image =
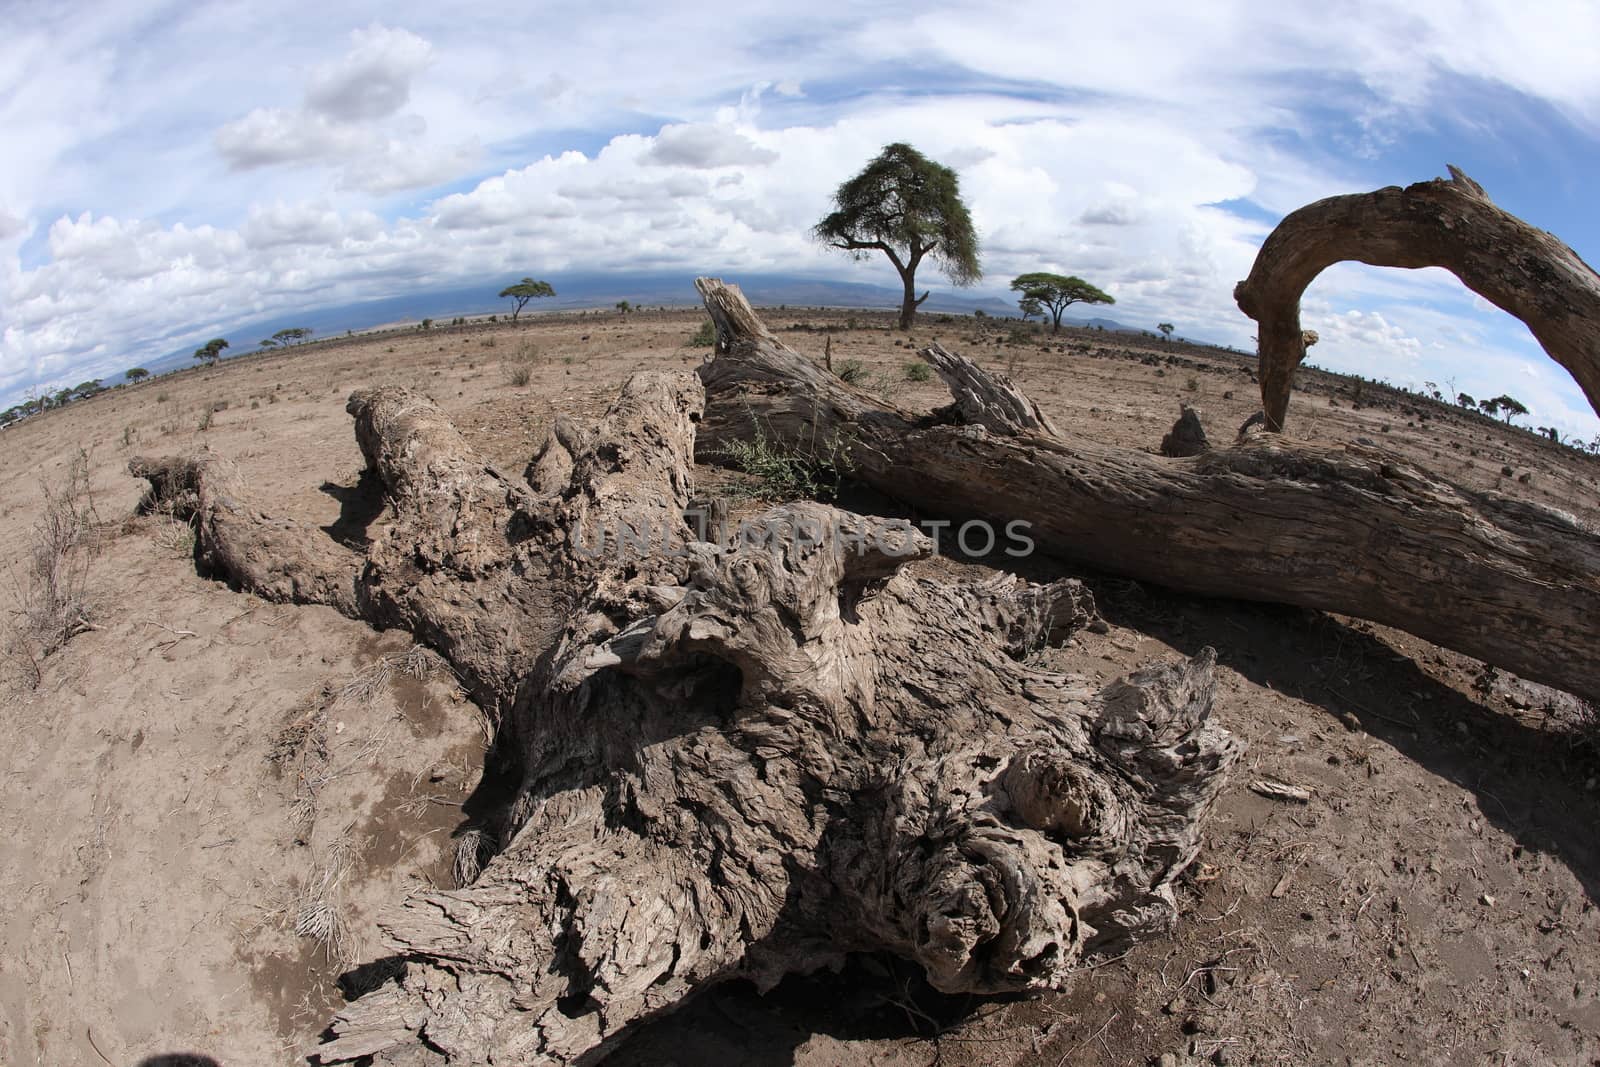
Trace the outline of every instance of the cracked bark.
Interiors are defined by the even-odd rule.
[[[333,545],[321,530],[277,521],[252,506],[235,468],[217,457],[134,461],[153,494],[193,513],[200,566],[266,598],[327,604],[377,625],[405,627],[446,655],[482,705],[501,709],[500,769],[517,783],[493,836],[506,844],[468,887],[414,894],[380,922],[388,945],[407,960],[401,976],[343,1009],[315,1056],[325,1064],[373,1056],[381,1063],[585,1063],[599,1058],[636,1022],[670,1010],[710,983],[745,977],[767,988],[787,973],[831,965],[849,951],[888,951],[918,962],[944,991],[1029,991],[1064,986],[1083,958],[1165,930],[1176,918],[1171,885],[1198,850],[1202,825],[1240,745],[1211,719],[1214,654],[1147,667],[1103,689],[1029,665],[1027,653],[1094,621],[1093,600],[1079,582],[938,581],[906,571],[932,544],[908,526],[804,502],[771,509],[733,546],[693,542],[683,516],[703,392],[693,375],[637,374],[597,428],[561,422],[518,482],[479,458],[429,399],[400,388],[357,393],[348,404],[369,471],[393,508],[364,555]],[[998,425],[1031,409],[1018,392],[1012,404],[984,402]]]
[[[1497,494],[1467,490],[1376,447],[1291,445],[1278,434],[1259,434],[1191,458],[1169,458],[1119,447],[1044,423],[1016,400],[1014,384],[936,346],[922,353],[955,392],[952,406],[917,418],[839,379],[768,332],[734,286],[702,278],[697,284],[722,338],[719,355],[699,368],[708,404],[696,445],[703,460],[715,462],[728,439],[752,437],[756,430],[800,450],[817,440],[835,441],[850,458],[853,477],[932,516],[1028,522],[1028,536],[1060,558],[1192,593],[1293,604],[1376,621],[1591,700],[1600,700],[1600,674],[1594,659],[1595,620],[1600,617],[1600,539],[1571,516]]]

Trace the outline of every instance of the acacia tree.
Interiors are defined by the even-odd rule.
[[[1514,417],[1527,415],[1530,409],[1511,396],[1502,394],[1491,401],[1502,415],[1505,422],[1510,423]]]
[[[1171,336],[1175,329],[1173,324],[1164,322],[1157,325],[1157,329],[1163,336],[1164,341],[1170,341]]]
[[[309,338],[314,331],[310,328],[288,328],[277,331],[270,339],[261,341],[262,347],[287,346],[294,343],[300,343]]]
[[[811,234],[820,243],[852,253],[858,260],[873,250],[885,253],[899,274],[904,288],[898,328],[908,330],[919,307],[929,294],[915,295],[915,274],[924,259],[932,259],[952,284],[968,287],[981,277],[977,236],[967,208],[960,196],[958,177],[953,169],[931,160],[906,143],[887,145],[859,174],[840,185],[834,195],[835,209],[815,226]]]
[[[626,299],[617,302],[614,306],[625,317],[630,311],[635,310],[634,306]]]
[[[140,367],[136,367],[125,371],[125,378],[131,383],[137,383],[150,376],[147,369]]]
[[[219,360],[221,351],[229,347],[228,340],[221,338],[214,338],[194,351],[194,358],[202,361],[208,365],[213,365]]]
[[[1114,298],[1081,278],[1042,272],[1031,272],[1015,277],[1010,284],[1010,288],[1023,294],[1022,300],[1030,301],[1049,309],[1052,317],[1052,332],[1058,332],[1062,314],[1067,306],[1079,302],[1093,304],[1115,304]]]
[[[535,298],[552,297],[556,295],[552,286],[547,282],[529,277],[524,277],[521,281],[505,288],[498,294],[502,298],[512,298],[516,303],[511,321],[516,320],[521,311],[529,301]]]

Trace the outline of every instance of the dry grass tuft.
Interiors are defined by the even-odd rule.
[[[295,934],[317,941],[330,962],[343,967],[353,961],[353,939],[341,909],[340,886],[347,870],[350,848],[348,841],[342,838],[330,850],[324,863],[312,870],[303,884],[293,903]]]
[[[194,555],[196,543],[196,533],[193,523],[179,516],[177,503],[169,499],[160,501],[151,511],[156,520],[151,538],[157,546],[181,558],[188,558]]]
[[[80,449],[70,464],[66,477],[58,486],[42,485],[44,513],[35,525],[24,576],[12,575],[15,602],[6,636],[5,652],[13,661],[24,665],[36,686],[42,678],[41,662],[77,635],[96,628],[89,584],[92,566],[101,546],[101,526],[90,487],[88,454]]]
[[[339,690],[335,704],[351,701],[362,702],[369,700],[381,691],[396,672],[420,680],[427,678],[438,664],[436,656],[423,645],[413,644],[404,652],[382,656],[357,674]]]
[[[457,888],[469,886],[477,879],[487,861],[494,853],[497,843],[493,835],[478,828],[470,828],[462,833],[457,841],[453,866],[453,874]]]

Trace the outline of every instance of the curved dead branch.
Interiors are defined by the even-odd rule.
[[[1260,381],[1267,429],[1282,430],[1295,370],[1304,359],[1307,340],[1299,324],[1299,302],[1306,287],[1326,267],[1345,260],[1402,268],[1443,267],[1457,276],[1468,288],[1524,322],[1549,355],[1571,373],[1596,411],[1600,413],[1600,276],[1562,241],[1495,206],[1478,183],[1451,165],[1449,178],[1320,200],[1287,215],[1264,241],[1248,277],[1236,285],[1235,298],[1241,310],[1259,324]]]

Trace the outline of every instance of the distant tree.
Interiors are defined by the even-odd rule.
[[[1456,403],[1463,408],[1471,409],[1477,406],[1477,403],[1471,395],[1464,392],[1459,392],[1456,398]]]
[[[1501,395],[1493,400],[1503,417],[1505,422],[1510,423],[1513,418],[1527,415],[1530,411],[1521,402],[1507,395]]]
[[[65,406],[73,397],[73,390],[64,388],[58,391],[51,396],[49,400],[49,405],[54,408],[59,408]]]
[[[1170,341],[1171,336],[1175,329],[1174,325],[1170,323],[1161,323],[1157,325],[1157,330],[1162,333],[1164,340]]]
[[[314,331],[310,328],[288,328],[277,331],[269,340],[261,342],[264,347],[285,346],[296,343],[301,343],[308,339]]]
[[[1553,427],[1538,427],[1537,432],[1543,435],[1556,444],[1562,444],[1559,428]]]
[[[1035,298],[1024,296],[1018,301],[1021,312],[1024,322],[1036,314],[1043,319],[1045,312],[1043,305]]]
[[[1023,293],[1025,299],[1035,300],[1050,311],[1052,316],[1052,332],[1058,332],[1062,314],[1067,307],[1075,303],[1102,304],[1115,304],[1114,298],[1080,278],[1041,272],[1032,272],[1016,276],[1009,285],[1012,290]]]
[[[615,304],[615,307],[624,317],[635,308],[631,305],[629,301],[624,299]]]
[[[125,378],[132,383],[137,383],[149,377],[150,373],[144,368],[140,367],[136,367],[125,371]]]
[[[431,330],[434,321],[430,318],[425,318],[420,321],[419,328],[425,331]]]
[[[499,297],[514,299],[515,305],[512,321],[516,320],[521,311],[529,301],[536,298],[553,297],[556,293],[549,283],[525,276],[521,281],[507,287],[500,292]]]
[[[93,379],[80,383],[71,389],[73,399],[84,399],[105,390],[101,379]]]
[[[835,208],[812,229],[814,239],[830,247],[847,251],[860,260],[873,250],[887,255],[902,280],[903,296],[898,325],[903,331],[910,328],[917,309],[929,295],[915,296],[915,274],[924,259],[931,258],[952,283],[965,288],[981,278],[977,235],[959,190],[959,180],[954,170],[931,160],[906,143],[887,145],[860,173],[841,184],[834,194]]]
[[[1500,409],[1501,401],[1497,398],[1491,398],[1477,401],[1478,408],[1484,413],[1491,416],[1497,414]]]
[[[208,365],[214,365],[219,359],[222,351],[229,347],[228,340],[221,338],[214,338],[194,351],[194,358],[200,360]]]

